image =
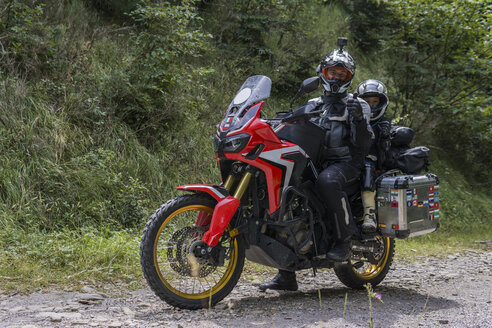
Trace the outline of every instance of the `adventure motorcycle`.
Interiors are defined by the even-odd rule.
[[[231,292],[241,275],[245,259],[268,266],[291,271],[312,268],[315,274],[317,268],[333,268],[339,279],[348,287],[359,289],[365,284],[377,285],[384,279],[392,263],[394,252],[394,239],[377,233],[371,236],[357,235],[352,242],[350,260],[343,263],[329,262],[324,255],[333,245],[333,229],[326,220],[327,214],[322,200],[315,194],[314,183],[320,171],[322,142],[325,130],[309,120],[320,112],[307,112],[304,106],[295,111],[284,112],[272,119],[262,118],[260,114],[265,99],[270,96],[271,80],[265,76],[252,76],[246,80],[227,110],[218,128],[214,144],[223,183],[219,185],[183,185],[175,188],[193,193],[174,198],[165,203],[153,214],[145,227],[141,242],[141,263],[144,275],[152,290],[162,299],[171,305],[186,309],[206,308],[219,302]],[[363,213],[360,195],[360,183],[356,182],[348,192],[356,223]],[[316,90],[319,78],[315,77],[304,81],[291,103],[301,95]]]

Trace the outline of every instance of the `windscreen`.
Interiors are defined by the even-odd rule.
[[[257,110],[259,110],[259,106],[251,106],[269,97],[271,89],[271,79],[266,76],[256,75],[248,78],[244,83],[231,103],[219,127],[219,132],[227,132],[239,130],[241,128],[255,116]]]

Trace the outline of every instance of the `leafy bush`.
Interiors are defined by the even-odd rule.
[[[85,0],[92,4],[96,9],[100,10],[110,16],[120,18],[124,18],[126,14],[130,12],[136,8],[139,0]]]
[[[476,176],[490,180],[492,176],[487,166],[492,161],[492,140],[490,101],[490,85],[492,85],[492,54],[490,28],[488,22],[492,13],[492,8],[483,1],[458,0],[454,1],[442,1],[420,0],[408,1],[392,0],[388,1],[358,0],[352,7],[352,31],[359,31],[367,28],[367,32],[359,35],[365,37],[358,42],[364,47],[374,44],[373,49],[386,58],[385,63],[386,74],[391,78],[389,86],[394,91],[390,96],[392,104],[391,109],[396,117],[404,117],[420,134],[433,139],[438,145],[455,154],[457,158],[466,162]],[[462,131],[458,135],[449,131]]]
[[[172,128],[177,129],[187,116],[196,114],[196,101],[194,90],[206,87],[199,83],[199,76],[208,73],[209,69],[197,65],[196,61],[207,48],[208,35],[200,31],[199,26],[200,20],[193,5],[195,1],[187,0],[175,6],[166,1],[159,2],[143,1],[131,15],[136,25],[136,31],[131,34],[131,40],[127,56],[123,57],[124,67],[110,75],[104,83],[102,97],[105,101],[106,106],[114,108],[115,115],[133,129],[145,145],[150,146],[161,139],[164,133]]]
[[[34,0],[23,1],[15,0],[8,0],[0,2],[0,69],[2,69],[10,74],[31,75],[38,75],[46,69],[47,63],[53,56],[54,52],[54,44],[51,39],[52,33],[52,29],[44,25],[42,21],[43,10],[44,4]]]
[[[216,56],[222,58],[222,65],[226,65],[230,61],[236,69],[241,67],[241,74],[245,76],[259,74],[268,75],[273,81],[273,96],[281,95],[284,99],[286,94],[292,95],[296,92],[300,82],[306,78],[315,75],[315,69],[325,54],[336,48],[336,40],[338,36],[347,36],[348,30],[348,22],[340,18],[343,14],[337,5],[325,5],[320,1],[298,1],[248,0],[233,1],[219,0],[202,6],[202,14],[205,20],[204,28],[212,34],[214,38]]]
[[[76,223],[75,226],[82,226],[95,221],[98,226],[110,226],[114,228],[131,227],[139,226],[144,222],[146,214],[144,210],[148,202],[145,197],[148,190],[138,179],[126,174],[126,170],[123,164],[112,151],[99,148],[82,156],[74,158],[68,163],[64,178],[66,187],[62,191],[66,192],[70,189],[76,192],[65,198],[64,202],[58,204],[60,215],[64,216],[64,223]],[[65,209],[64,214],[60,209]]]

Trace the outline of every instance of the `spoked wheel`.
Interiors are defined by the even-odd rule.
[[[154,213],[145,227],[140,246],[141,264],[144,275],[151,289],[162,299],[171,305],[186,309],[192,309],[205,308],[214,305],[228,295],[236,284],[241,274],[244,264],[245,253],[243,240],[239,238],[227,238],[223,236],[208,257],[196,257],[194,251],[196,245],[200,245],[203,234],[208,230],[210,222],[216,202],[207,196],[193,194],[178,197],[169,201]]]
[[[374,253],[364,254],[364,260],[356,259],[351,259],[348,264],[343,264],[339,265],[334,268],[336,274],[340,281],[348,287],[355,289],[362,289],[364,285],[370,283],[373,287],[379,284],[385,277],[388,272],[393,260],[395,243],[394,238],[382,237],[377,237],[376,250]]]

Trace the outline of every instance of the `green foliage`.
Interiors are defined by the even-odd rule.
[[[31,75],[37,75],[41,73],[45,70],[47,62],[53,57],[54,48],[54,44],[51,39],[52,29],[44,25],[41,19],[43,14],[44,4],[34,0],[25,1],[13,0],[8,0],[0,4],[0,69],[12,74]]]
[[[440,193],[441,231],[449,234],[460,233],[467,234],[480,232],[486,234],[491,232],[492,209],[490,205],[490,201],[491,197],[490,190],[486,189],[487,185],[486,180],[481,183],[467,179],[466,171],[459,167],[450,165],[452,157],[441,150],[435,149],[431,161],[431,171],[437,174],[440,180]]]
[[[120,18],[124,18],[126,14],[130,12],[135,9],[140,1],[138,0],[85,0],[91,4],[97,9],[101,11],[110,16]]]
[[[179,124],[189,116],[196,115],[197,100],[192,93],[197,88],[205,88],[200,82],[199,77],[211,71],[196,64],[195,61],[207,48],[208,35],[200,31],[199,26],[201,20],[197,15],[193,1],[182,1],[178,6],[166,1],[161,2],[143,1],[130,15],[137,25],[136,30],[130,34],[130,41],[127,54],[123,58],[123,66],[111,73],[104,82],[101,96],[105,106],[114,108],[115,115],[134,130],[145,145],[150,146],[162,138],[164,133],[173,128],[179,128]]]
[[[118,156],[112,151],[100,149],[86,151],[82,145],[74,145],[69,139],[85,138],[81,132],[66,122],[63,114],[50,110],[46,104],[32,97],[21,82],[7,79],[0,87],[0,99],[9,99],[8,103],[0,100],[0,188],[0,194],[3,206],[9,215],[16,217],[19,224],[47,229],[68,226],[73,228],[85,225],[110,225],[117,228],[141,225],[148,192],[140,180],[129,174],[132,169]],[[75,151],[82,154],[71,157]],[[67,152],[70,160],[65,160]]]
[[[2,290],[24,291],[51,286],[55,283],[71,289],[80,288],[84,283],[98,284],[102,281],[113,281],[133,283],[137,282],[141,276],[141,271],[139,267],[138,234],[131,231],[115,231],[85,228],[76,231],[65,229],[55,232],[29,232],[0,220],[0,273],[3,283]]]
[[[64,198],[63,202],[58,204],[58,210],[64,218],[64,223],[76,221],[75,227],[83,225],[85,221],[89,222],[95,220],[99,226],[110,226],[114,228],[142,226],[145,215],[144,209],[149,202],[144,198],[148,190],[138,179],[123,173],[128,171],[124,166],[123,162],[119,160],[114,152],[100,148],[81,156],[73,158],[67,165],[66,174],[64,178],[69,188],[63,188],[62,192],[72,189],[78,191],[70,196]],[[78,207],[74,204],[85,204]]]
[[[240,67],[244,76],[259,74],[268,75],[273,81],[273,92],[274,96],[281,95],[284,99],[286,94],[294,94],[302,80],[315,74],[316,67],[326,53],[336,47],[336,37],[348,34],[348,25],[346,20],[339,18],[343,15],[336,5],[323,5],[321,1],[295,1],[249,0],[234,1],[218,0],[210,3],[202,8],[206,29],[213,35],[217,54],[234,63],[234,67]]]
[[[391,0],[387,1],[359,0],[352,6],[352,30],[359,35],[359,45],[369,48],[372,43],[374,51],[387,58],[384,64],[387,76],[391,78],[389,85],[390,89],[391,109],[396,117],[407,117],[406,122],[412,125],[421,135],[425,133],[428,139],[434,137],[437,144],[456,154],[459,159],[467,162],[475,175],[482,179],[492,179],[488,166],[492,159],[492,138],[490,106],[490,87],[492,83],[492,55],[490,27],[488,23],[492,15],[492,8],[484,1],[463,0],[449,1],[415,0],[411,1]],[[448,131],[463,131],[459,135]],[[359,34],[362,29],[365,33]]]
[[[378,0],[334,0],[330,3],[339,3],[342,5],[346,12],[350,14],[350,30],[355,41],[360,49],[367,53],[373,54],[380,50],[380,41],[384,34],[386,26],[391,24],[390,13],[388,7]]]

